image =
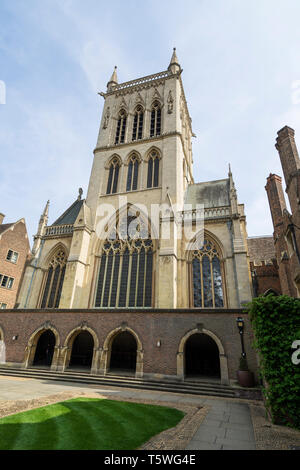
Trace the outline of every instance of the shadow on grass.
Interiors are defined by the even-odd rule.
[[[176,409],[160,406],[93,398],[77,398],[31,410],[13,415],[0,419],[0,450],[134,450],[155,435],[169,428],[176,426],[183,417],[184,413]]]

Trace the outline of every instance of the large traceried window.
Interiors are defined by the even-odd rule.
[[[152,307],[152,302],[153,252],[153,243],[150,237],[148,225],[132,208],[128,208],[127,213],[120,217],[104,244],[101,255],[96,291],[95,307]]]
[[[147,186],[147,188],[158,187],[159,183],[159,155],[157,151],[156,150],[152,150],[149,157],[148,164]]]
[[[222,273],[222,267],[220,259],[220,255],[216,246],[212,241],[205,239],[202,248],[193,252],[192,267],[193,291],[193,303],[194,307],[224,307],[224,302],[223,282]]]
[[[60,300],[62,289],[65,273],[66,268],[67,256],[64,250],[60,249],[53,257],[50,262],[48,270],[45,276],[45,281],[41,304],[41,308],[58,308]]]
[[[125,111],[126,110],[121,110],[119,113],[117,124],[116,134],[115,139],[115,144],[124,143],[125,139],[126,124],[127,120],[127,115]]]
[[[155,101],[152,106],[151,112],[150,133],[150,137],[159,136],[161,135],[161,106],[159,102]]]
[[[108,181],[106,194],[113,194],[117,192],[118,185],[118,181],[120,165],[119,159],[116,156],[112,161],[110,165],[109,170]]]
[[[138,180],[139,162],[138,155],[134,154],[130,157],[130,160],[128,166],[128,171],[127,180],[126,191],[138,190],[137,189]]]
[[[134,116],[133,126],[132,139],[133,141],[136,140],[142,139],[143,135],[143,128],[144,112],[143,107],[139,105],[136,109]]]

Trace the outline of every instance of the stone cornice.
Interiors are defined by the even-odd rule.
[[[84,308],[80,309],[10,309],[1,310],[1,316],[7,314],[13,313],[14,315],[19,313],[24,314],[46,314],[50,317],[53,314],[82,314],[110,314],[114,313],[118,314],[123,313],[134,314],[197,314],[195,315],[203,314],[207,315],[216,314],[248,315],[247,311],[242,308],[172,308],[135,308],[109,308],[89,309]]]
[[[123,96],[130,93],[162,84],[168,79],[172,78],[177,77],[181,74],[181,71],[175,74],[174,74],[168,70],[154,74],[143,77],[122,83],[114,86],[113,90],[109,92],[103,93],[104,92],[99,93],[105,100],[107,96],[114,95],[119,96]]]

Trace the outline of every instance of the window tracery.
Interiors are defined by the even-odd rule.
[[[67,256],[64,250],[60,249],[52,258],[49,264],[48,270],[46,274],[46,279],[41,304],[41,308],[58,308],[60,300],[64,279],[65,273],[66,268]]]
[[[125,110],[122,109],[119,113],[117,124],[116,135],[115,140],[115,144],[124,143],[125,139],[125,135],[127,119],[127,115],[125,111]]]
[[[106,194],[113,194],[117,192],[118,182],[120,164],[119,160],[116,156],[112,161],[110,165],[108,178],[107,189]]]
[[[143,130],[144,112],[143,107],[139,105],[136,109],[134,116],[132,139],[133,141],[137,140],[142,139],[143,135]]]
[[[115,227],[110,233],[103,246],[100,262],[96,292],[95,307],[150,307],[152,303],[153,245],[148,228],[148,224],[129,207],[126,214],[121,217]]]
[[[151,112],[150,133],[150,137],[159,136],[161,135],[161,106],[159,102],[155,101],[153,104]]]
[[[134,154],[130,157],[129,165],[128,163],[128,169],[127,182],[126,191],[130,191],[138,189],[137,188],[138,181],[139,163],[138,155]]]
[[[147,186],[147,188],[149,188],[158,187],[159,183],[159,155],[157,151],[156,150],[152,150],[149,157],[148,164]]]
[[[193,252],[192,265],[193,291],[193,301],[194,307],[224,307],[224,297],[222,271],[221,258],[215,243],[205,238],[202,248]]]

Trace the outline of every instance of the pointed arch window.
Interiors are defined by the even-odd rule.
[[[161,134],[161,106],[159,102],[155,101],[153,104],[151,111],[150,133],[150,137],[156,136],[160,136]]]
[[[115,157],[112,161],[110,165],[109,170],[108,181],[106,194],[113,194],[117,192],[119,174],[120,164],[118,158]]]
[[[124,143],[125,139],[125,135],[127,119],[127,115],[125,111],[126,110],[121,110],[119,113],[117,124],[116,134],[115,139],[115,144]]]
[[[158,187],[159,183],[159,155],[157,151],[153,150],[150,154],[150,156],[148,162],[148,167],[147,184],[147,188],[149,188]]]
[[[63,285],[66,267],[67,257],[65,251],[61,249],[55,254],[51,260],[46,274],[45,275],[45,281],[41,304],[41,308],[59,308],[59,304]]]
[[[104,244],[101,255],[98,278],[96,289],[95,307],[152,307],[153,252],[153,243],[151,239],[147,223],[129,207],[126,214],[119,219],[116,228],[107,239]]]
[[[193,293],[193,303],[194,307],[210,308],[224,307],[224,296],[223,279],[221,258],[216,245],[211,241],[205,238],[202,248],[193,252],[192,265]]]
[[[143,135],[143,130],[144,112],[143,107],[139,105],[136,109],[134,116],[133,126],[132,139],[133,141],[137,140],[142,139]]]
[[[138,189],[137,188],[138,179],[139,165],[139,160],[137,155],[133,154],[130,158],[129,164],[128,165],[128,169],[127,182],[126,191],[130,191]]]

